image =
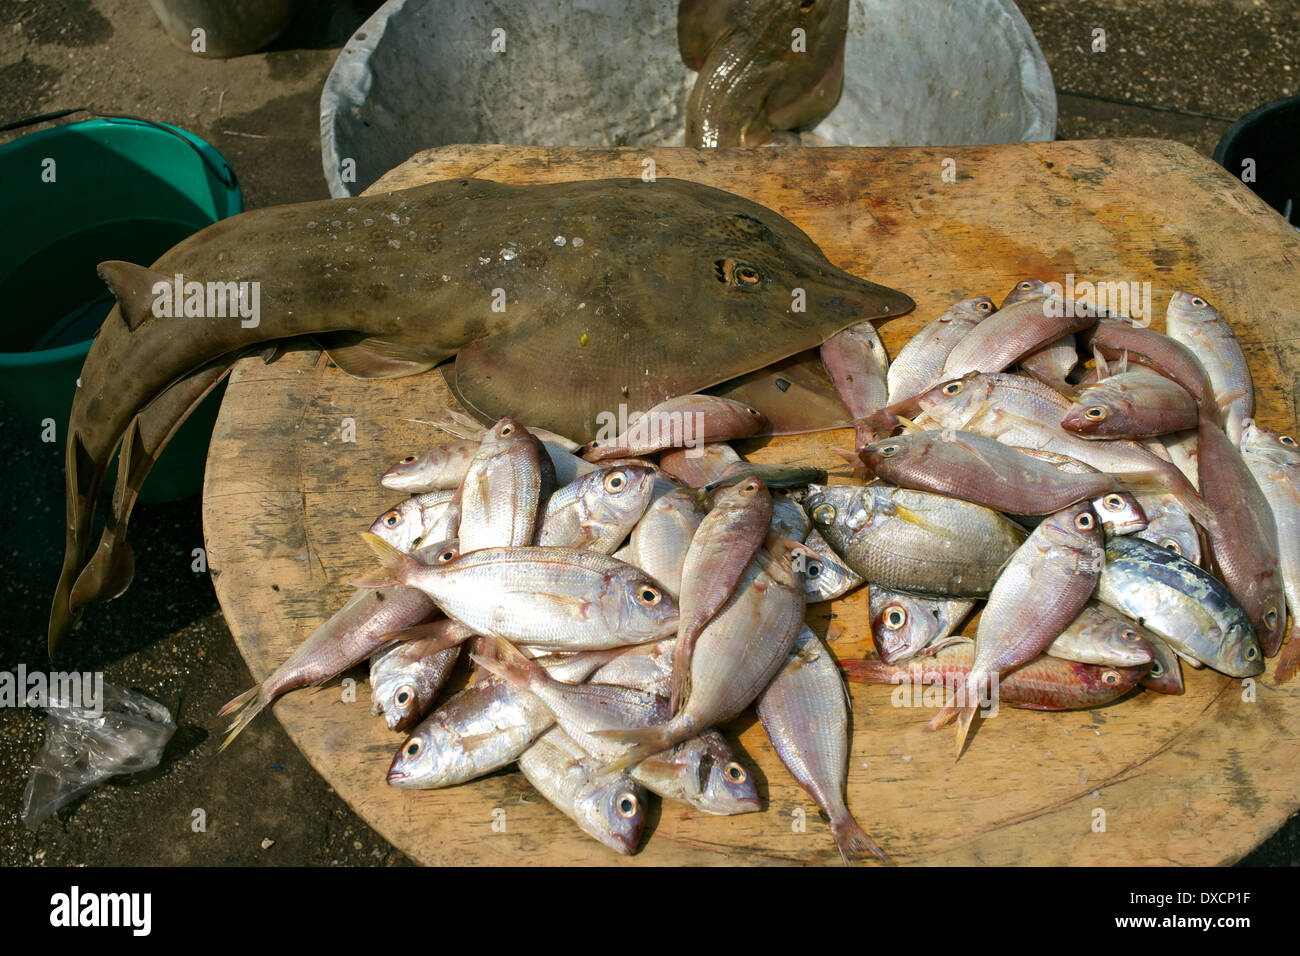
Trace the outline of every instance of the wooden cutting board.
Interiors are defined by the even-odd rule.
[[[916,312],[880,326],[891,354],[956,299],[983,293],[1000,300],[1018,279],[1150,282],[1158,330],[1170,292],[1183,288],[1204,294],[1232,320],[1252,365],[1260,423],[1295,433],[1300,384],[1300,243],[1294,230],[1230,175],[1184,146],[1153,139],[940,148],[735,150],[449,147],[421,153],[379,181],[371,193],[461,176],[520,183],[641,176],[653,159],[655,175],[690,179],[738,193],[770,207],[802,227],[838,266],[911,294]],[[854,684],[848,798],[857,818],[899,864],[1226,864],[1237,860],[1271,835],[1300,804],[1300,683],[1274,687],[1273,663],[1252,686],[1208,671],[1186,671],[1188,692],[1179,698],[1143,693],[1098,710],[1053,714],[1006,709],[979,728],[961,762],[953,763],[951,732],[923,733],[933,710],[892,706],[893,687]],[[349,378],[317,352],[290,352],[272,365],[245,359],[234,370],[209,451],[204,504],[208,559],[225,617],[254,676],[263,678],[349,597],[348,581],[374,563],[357,534],[400,496],[379,487],[379,477],[396,459],[436,442],[451,399],[440,372],[370,383]],[[362,669],[353,688],[337,680],[320,691],[294,691],[273,707],[280,722],[326,780],[369,824],[410,857],[427,864],[839,864],[839,856],[814,804],[781,766],[751,710],[725,729],[758,772],[763,812],[719,819],[670,803],[651,811],[640,853],[625,860],[590,839],[535,793],[514,768],[441,792],[387,787],[384,774],[402,739],[373,716]],[[864,589],[832,604],[809,607],[808,620],[841,660],[871,653]],[[834,432],[739,446],[754,461],[840,464],[831,449],[850,445],[849,432]]]

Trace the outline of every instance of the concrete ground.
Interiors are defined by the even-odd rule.
[[[18,821],[23,787],[44,731],[40,711],[0,708],[0,865],[116,864],[403,865],[410,862],[369,828],[318,776],[270,715],[257,718],[233,748],[217,756],[218,708],[253,682],[230,637],[207,577],[188,573],[190,550],[203,542],[198,500],[139,507],[131,529],[140,573],[123,598],[91,609],[58,662],[63,670],[102,670],[110,683],[139,689],[175,711],[180,729],[157,770],[102,786],[31,833]],[[320,87],[341,45],[378,4],[375,0],[300,0],[289,31],[264,52],[231,60],[198,59],[170,45],[151,10],[139,0],[0,0],[0,123],[75,105],[163,120],[191,129],[215,145],[239,172],[248,208],[328,197],[320,166],[318,113]],[[1177,139],[1208,155],[1235,117],[1300,87],[1300,6],[1288,0],[1022,0],[1020,5],[1050,63],[1060,99],[1060,138],[1153,136]],[[0,595],[7,619],[0,645],[0,669],[45,669],[44,625],[62,551],[63,469],[54,445],[43,444],[0,404]],[[1244,862],[1263,866],[1300,863],[1300,818],[1294,818]],[[1094,29],[1105,30],[1106,52],[1092,52]],[[203,809],[207,829],[196,833],[194,810]]]

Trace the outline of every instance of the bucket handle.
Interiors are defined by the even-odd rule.
[[[223,162],[218,165],[200,148],[177,130],[161,123],[144,118],[121,114],[108,114],[85,108],[71,108],[30,117],[0,126],[1,133],[59,119],[77,113],[86,113],[96,118],[112,120],[127,120],[143,124],[175,136],[192,149],[220,182],[229,189],[237,189],[237,179],[233,170],[228,163]]]

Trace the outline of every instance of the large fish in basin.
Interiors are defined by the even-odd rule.
[[[67,432],[67,530],[65,560],[50,614],[50,653],[88,602],[116,597],[129,583],[134,569],[124,533],[136,492],[174,429],[240,357],[280,347],[288,339],[309,334],[346,373],[366,379],[416,374],[455,357],[446,377],[464,406],[487,422],[506,415],[583,441],[595,435],[598,413],[641,409],[741,377],[778,432],[843,424],[826,376],[807,375],[809,362],[788,361],[776,372],[752,374],[819,344],[857,321],[894,317],[914,307],[910,297],[837,269],[799,228],[767,208],[721,190],[682,180],[604,180],[521,186],[469,179],[437,182],[399,192],[266,208],[221,221],[184,240],[148,269],[121,262],[101,263],[100,272],[118,298],[84,363]],[[120,443],[118,487],[99,544],[91,552],[94,506],[112,455]],[[195,290],[235,290],[245,282],[239,303],[201,316],[213,302]]]

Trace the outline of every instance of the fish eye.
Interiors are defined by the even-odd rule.
[[[449,549],[447,549],[438,554],[436,558],[437,563],[443,564],[451,562],[456,556],[456,551]]]
[[[1206,306],[1208,303],[1202,298],[1198,296],[1191,299],[1191,304],[1199,308]]]
[[[760,273],[754,267],[746,265],[737,265],[733,272],[737,284],[745,286],[752,286],[757,284],[760,279]]]
[[[820,562],[816,561],[809,561],[805,567],[805,575],[810,578],[816,578],[822,573],[822,566]]]
[[[1033,288],[1033,284],[1031,280],[1026,280],[1019,283],[1017,287],[1021,290],[1027,291]]]
[[[1120,675],[1116,672],[1112,670],[1108,670],[1102,673],[1101,678],[1102,682],[1108,685],[1113,686],[1117,684],[1120,679]]]
[[[1084,412],[1085,417],[1092,421],[1100,422],[1106,419],[1108,412],[1106,406],[1089,406]]]
[[[976,311],[989,312],[992,310],[992,303],[988,301],[983,301],[976,304]]]
[[[405,686],[399,689],[395,699],[399,705],[406,705],[414,695],[413,689]]]
[[[630,819],[636,815],[640,804],[634,794],[625,792],[618,795],[615,805],[618,815],[625,819]]]
[[[901,629],[906,624],[908,617],[907,609],[900,605],[891,605],[885,609],[883,616],[883,622],[886,629],[893,631]]]
[[[880,447],[879,454],[884,458],[889,458],[896,454],[900,449],[899,445],[893,443]]]
[[[420,741],[415,738],[410,738],[402,751],[409,757],[415,757],[420,753],[421,747]]]
[[[1159,546],[1182,557],[1183,553],[1181,546],[1175,539],[1169,538],[1160,539]]]
[[[1251,661],[1255,660],[1259,654],[1259,650],[1257,646],[1252,645],[1247,647],[1243,655],[1246,660]]]
[[[648,585],[644,585],[637,589],[637,600],[645,606],[650,607],[657,605],[662,600],[662,594],[659,589]]]
[[[406,464],[412,463],[416,461],[416,456],[412,455],[406,457],[401,460],[401,463]]]
[[[756,409],[751,407],[747,407],[746,412],[751,415],[756,417],[760,415],[760,412]]]
[[[823,503],[815,508],[812,513],[812,518],[815,523],[824,526],[829,526],[833,524],[836,518],[836,510],[834,506],[826,503]]]
[[[1124,499],[1118,495],[1113,494],[1106,496],[1103,500],[1103,506],[1109,510],[1118,511],[1124,507]]]
[[[501,429],[500,434],[503,437],[507,437],[514,432],[514,425],[506,425]]]
[[[627,483],[626,475],[621,471],[615,471],[608,474],[605,478],[603,484],[605,490],[612,494],[617,493],[623,489]]]
[[[391,511],[383,517],[382,521],[385,526],[391,528],[397,526],[400,519],[400,517],[397,511]]]
[[[964,383],[960,381],[953,381],[944,386],[942,390],[944,394],[951,396],[959,394],[964,389]]]
[[[1085,531],[1090,530],[1094,527],[1095,523],[1092,514],[1086,512],[1075,516],[1074,524],[1077,529]]]
[[[748,493],[754,493],[760,488],[756,481],[750,480],[742,489],[743,492]]]
[[[1121,636],[1123,640],[1130,642],[1134,642],[1140,639],[1140,635],[1135,631],[1131,629],[1124,631]]]
[[[1270,607],[1265,613],[1263,617],[1264,621],[1270,630],[1276,626],[1278,618],[1278,614],[1276,610]]]
[[[1149,672],[1152,677],[1160,677],[1164,672],[1163,666],[1158,658],[1154,659]]]
[[[1280,443],[1284,445],[1291,446],[1296,446],[1296,440],[1289,436],[1284,435],[1279,438]]]
[[[731,762],[724,767],[724,772],[729,780],[734,783],[744,783],[747,779],[748,775],[746,770],[739,763]]]

